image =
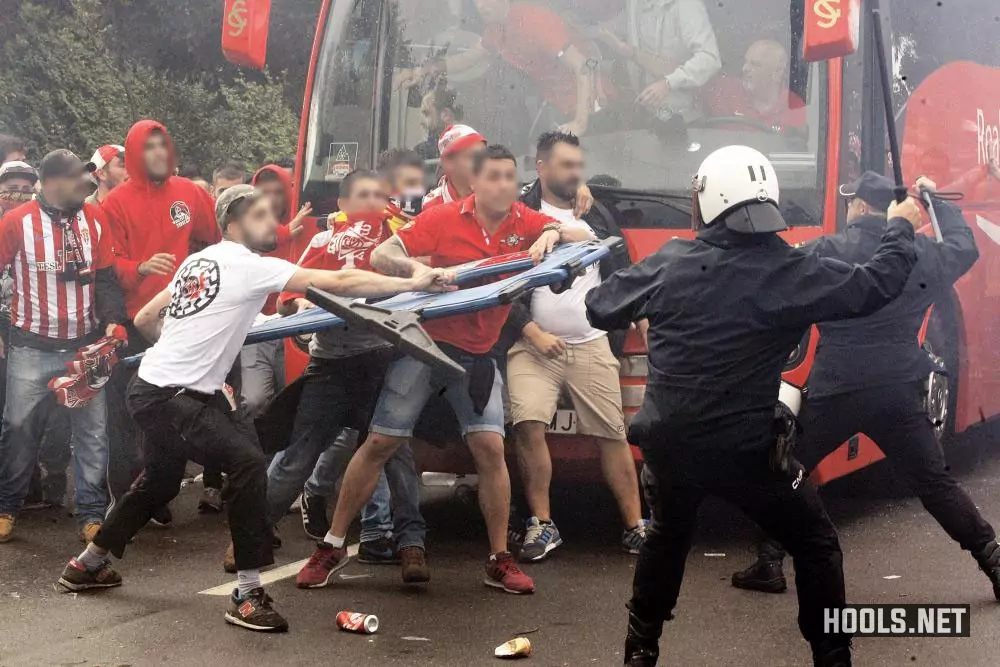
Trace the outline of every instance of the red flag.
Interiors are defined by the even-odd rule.
[[[807,61],[820,61],[845,56],[855,52],[859,41],[861,10],[861,0],[802,0],[805,4],[803,42],[803,58]]]
[[[226,0],[224,10],[222,32],[222,49],[226,58],[233,63],[262,70],[265,65],[269,24],[270,0]]]

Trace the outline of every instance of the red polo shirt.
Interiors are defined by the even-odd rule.
[[[514,204],[510,214],[491,237],[475,218],[475,195],[462,200],[437,206],[420,214],[413,222],[398,231],[397,235],[410,257],[429,257],[433,267],[446,267],[529,249],[542,233],[544,226],[555,221],[548,216],[529,208],[520,202]],[[509,311],[509,306],[501,306],[466,315],[462,315],[426,322],[423,327],[434,340],[446,343],[475,354],[483,354],[489,351],[497,341]]]

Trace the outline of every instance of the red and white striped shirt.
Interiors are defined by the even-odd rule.
[[[14,327],[48,339],[73,340],[90,334],[98,325],[95,309],[95,280],[87,284],[61,276],[65,269],[66,224],[54,222],[35,200],[8,212],[0,224],[0,266],[11,266],[14,286],[10,318]],[[109,227],[102,223],[103,213],[98,206],[85,204],[72,221],[86,267],[92,272],[111,267],[112,243]]]

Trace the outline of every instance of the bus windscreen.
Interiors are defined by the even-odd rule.
[[[762,0],[752,3],[661,2],[645,0],[392,0],[339,0],[333,5],[319,53],[308,121],[306,179],[315,183],[337,181],[349,166],[368,166],[379,151],[396,147],[415,148],[425,159],[432,174],[437,160],[437,140],[447,125],[460,122],[474,127],[492,143],[503,143],[518,156],[524,182],[534,179],[534,140],[543,132],[560,128],[580,135],[586,149],[588,173],[601,185],[675,196],[689,194],[692,173],[708,153],[724,145],[746,144],[769,155],[782,181],[783,209],[793,225],[818,225],[821,221],[827,115],[827,63],[807,63],[801,60],[801,16],[791,16],[789,0]]]

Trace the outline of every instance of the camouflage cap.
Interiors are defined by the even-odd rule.
[[[262,193],[254,186],[247,184],[242,184],[229,187],[222,192],[217,199],[215,208],[216,220],[220,230],[225,231],[227,220],[227,215],[230,209],[236,202],[249,197],[257,197]]]

